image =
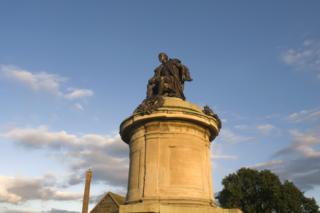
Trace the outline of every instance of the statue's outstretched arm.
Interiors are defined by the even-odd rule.
[[[184,81],[192,81],[192,78],[191,78],[189,70],[186,66],[182,65],[184,71],[183,72],[183,77]]]

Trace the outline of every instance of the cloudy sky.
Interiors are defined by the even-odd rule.
[[[188,100],[199,105],[209,104],[224,122],[221,133],[212,145],[212,163],[215,193],[221,190],[221,181],[224,176],[242,167],[250,167],[260,169],[270,169],[278,174],[282,180],[289,179],[309,196],[314,196],[320,204],[320,5],[320,1],[216,1],[179,2],[165,1],[71,1],[1,0],[0,5],[0,98],[1,102],[0,131],[0,212],[67,213],[80,211],[85,169],[93,168],[92,199],[91,207],[102,194],[108,191],[125,193],[128,168],[128,147],[120,139],[118,133],[119,125],[145,97],[147,80],[152,76],[154,68],[158,65],[157,54],[161,51],[167,52],[170,57],[178,57],[189,68],[194,81],[185,85],[185,94]]]

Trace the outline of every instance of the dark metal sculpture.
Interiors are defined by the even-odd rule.
[[[162,97],[164,96],[182,98],[180,99],[186,100],[183,92],[184,88],[184,81],[192,81],[188,68],[184,65],[183,65],[179,59],[170,59],[166,53],[160,53],[158,57],[161,64],[155,69],[153,77],[149,79],[147,87],[147,96],[145,100],[138,106],[134,113],[142,114],[149,114],[153,111],[162,106],[163,102],[164,102]]]
[[[179,59],[171,59],[164,53],[159,53],[159,60],[161,63],[155,70],[154,76],[148,81],[147,92],[147,99],[156,96],[162,96],[177,97],[186,100],[183,92],[184,88],[184,81],[192,81],[188,68],[184,65],[183,65]]]
[[[222,123],[220,119],[216,113],[214,113],[214,111],[207,105],[206,104],[203,108],[203,113],[205,113],[205,114],[214,118],[218,121],[218,128],[221,129],[222,125]]]
[[[147,98],[135,109],[134,113],[143,115],[148,114],[150,114],[155,110],[163,105],[164,101],[162,97],[163,96],[155,96],[153,97]]]
[[[158,57],[161,63],[154,71],[154,76],[149,79],[147,87],[147,96],[139,106],[135,109],[134,114],[138,114],[143,115],[150,114],[157,109],[163,105],[164,101],[163,96],[176,97],[185,100],[185,97],[183,92],[184,88],[184,81],[192,81],[188,68],[184,65],[183,65],[179,59],[171,59],[166,55],[168,54],[161,52]],[[202,112],[209,116],[215,118],[218,122],[218,128],[221,129],[221,121],[217,114],[215,114],[211,108],[207,105],[203,108]]]

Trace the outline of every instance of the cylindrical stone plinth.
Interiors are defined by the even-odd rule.
[[[130,147],[130,167],[128,183],[127,204],[131,204],[140,202],[145,203],[158,203],[189,204],[212,205],[213,199],[210,153],[210,143],[217,135],[219,131],[218,122],[214,117],[206,115],[201,108],[189,102],[176,98],[165,97],[163,106],[154,111],[150,114],[144,115],[135,114],[123,121],[120,127],[120,133],[122,138]]]

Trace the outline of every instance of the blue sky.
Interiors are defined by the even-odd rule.
[[[80,212],[84,172],[89,167],[93,168],[92,205],[101,194],[108,191],[125,193],[128,164],[128,149],[118,136],[118,126],[145,97],[147,80],[152,76],[154,68],[159,64],[156,56],[163,50],[171,57],[179,58],[190,70],[193,82],[185,84],[185,93],[187,100],[200,105],[209,104],[223,121],[223,128],[219,137],[212,143],[214,192],[221,190],[221,181],[224,176],[244,166],[260,169],[271,169],[283,179],[291,180],[310,196],[315,197],[320,204],[320,92],[320,1],[190,1],[186,2],[178,1],[34,1],[1,0],[0,5],[0,91],[1,105],[0,128],[0,212]]]

